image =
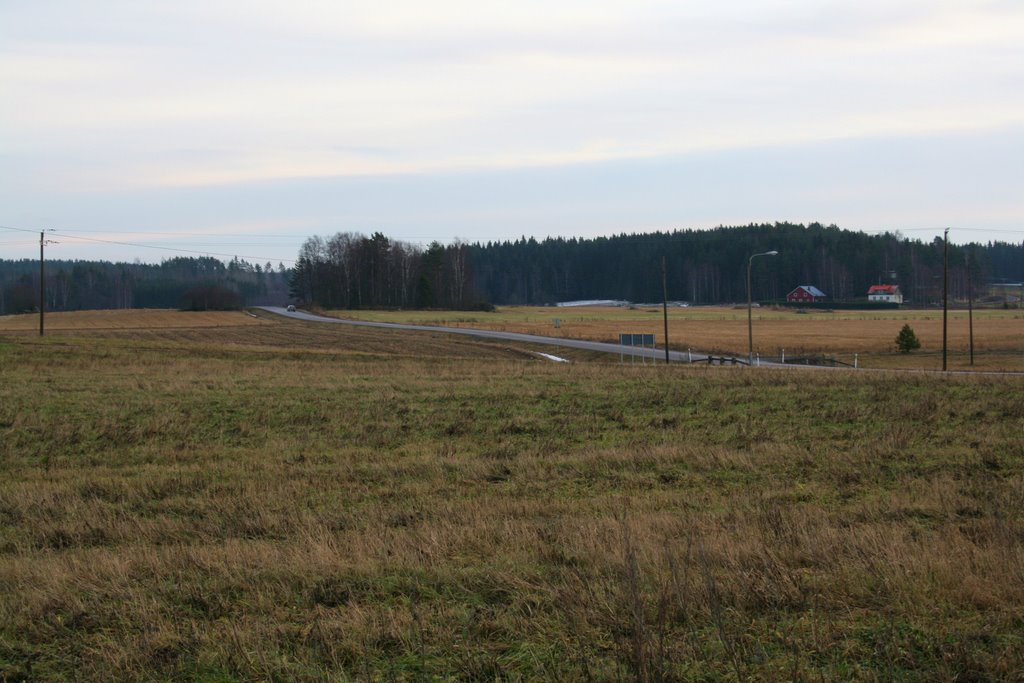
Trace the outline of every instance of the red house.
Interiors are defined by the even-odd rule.
[[[794,303],[810,303],[824,300],[827,296],[824,292],[811,285],[801,285],[796,288],[786,296],[787,302]]]

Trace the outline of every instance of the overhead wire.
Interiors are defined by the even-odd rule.
[[[112,240],[68,234],[63,230],[49,229],[40,231],[10,226],[0,226],[0,229],[30,233],[45,232],[49,235],[63,238],[67,240],[109,244],[167,251],[178,253],[191,254],[206,256],[216,256],[228,258],[239,258],[260,261],[271,261],[295,263],[295,259],[237,254],[190,249],[116,240]],[[153,233],[140,233],[144,234],[155,234]]]
[[[117,234],[146,235],[156,237],[170,236],[191,237],[234,237],[238,233],[202,233],[174,231],[149,231],[93,230],[70,228],[38,230],[5,225],[0,225],[0,230],[14,231],[28,233],[45,232],[53,236],[59,236],[67,240],[88,242],[157,250],[183,254],[220,257],[232,259],[237,258],[258,261],[271,261],[295,263],[296,259],[241,254],[213,251],[201,248],[206,246],[215,247],[271,247],[287,246],[282,243],[238,242],[218,242],[214,243],[184,242],[182,246],[167,246],[131,241],[106,239],[70,233]],[[875,234],[919,232],[941,232],[948,227],[917,227],[859,230],[867,234]],[[1024,234],[1024,229],[963,227],[950,226],[947,228],[954,232],[979,232],[1003,234]],[[419,246],[428,246],[437,240],[395,240]],[[290,238],[295,235],[275,234],[255,235],[249,234],[244,237]],[[13,241],[0,244],[22,246],[35,243],[27,241]]]
[[[84,237],[64,234],[56,231],[52,234],[66,239],[133,247],[153,249],[181,253],[194,254],[208,256],[219,256],[229,258],[241,258],[262,261],[274,261],[294,263],[296,259],[288,259],[273,257],[260,256],[226,253],[203,250],[186,249],[132,242]]]
[[[977,228],[949,226],[950,227],[920,228],[893,228],[881,229],[859,230],[859,232],[863,232],[871,234],[882,233],[880,234],[889,233],[922,232],[934,232],[938,233],[948,229],[952,232],[980,232],[993,233],[1024,234],[1024,229],[984,228]]]
[[[182,246],[171,246],[150,244],[142,242],[106,239],[68,233],[119,234],[146,235],[155,237],[170,236],[205,237],[231,237],[238,233],[203,233],[171,231],[137,231],[66,229],[31,229],[0,225],[0,229],[31,233],[43,232],[69,240],[75,240],[166,251],[183,254],[190,254],[228,258],[238,258],[257,261],[273,261],[294,264],[297,260],[293,258],[270,257],[212,251],[202,247],[273,247],[288,246],[283,243],[273,243],[251,242],[242,243],[230,242],[205,243],[199,242],[176,242]],[[395,240],[409,244],[426,247],[435,242],[444,242],[440,240],[410,240],[395,238]],[[249,234],[244,237],[265,237],[279,239],[296,236],[281,234],[263,234],[255,235]]]

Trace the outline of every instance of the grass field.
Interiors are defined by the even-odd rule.
[[[188,312],[166,309],[137,309],[133,310],[100,310],[51,313],[44,316],[44,332],[120,330],[205,328],[238,327],[266,324],[266,320],[241,312]],[[0,316],[0,332],[39,332],[39,314],[21,314],[23,315]]]
[[[219,327],[136,324],[123,312],[122,325],[48,334],[0,333],[0,680],[780,680],[1020,680],[1024,668],[1024,380],[1008,377],[545,363],[506,346],[435,335],[389,333],[262,319],[222,318]]]
[[[798,314],[792,310],[757,308],[753,314],[755,352],[765,356],[778,356],[784,348],[789,357],[824,354],[852,363],[855,354],[863,367],[941,369],[942,317],[941,310],[821,311]],[[608,307],[555,308],[549,307],[504,307],[493,313],[428,311],[333,311],[330,315],[368,320],[485,328],[611,342],[617,342],[619,333],[655,333],[660,344],[664,341],[662,309],[653,307],[632,309]],[[747,308],[669,308],[669,337],[673,348],[746,356],[748,345]],[[1024,310],[985,310],[974,311],[975,369],[1024,371]],[[950,311],[948,334],[948,366],[954,369],[969,370],[969,327],[967,310]],[[911,324],[922,344],[922,349],[908,355],[895,353],[895,339],[902,325]]]

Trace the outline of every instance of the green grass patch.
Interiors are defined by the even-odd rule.
[[[0,342],[0,680],[386,680],[549,679],[590,680],[1013,679],[1024,673],[1024,382],[1011,378],[543,363],[473,342],[427,341],[425,358],[416,356],[415,337],[378,338],[368,350],[348,332],[312,332],[289,348],[275,326],[220,345],[206,332],[202,338],[58,337]]]

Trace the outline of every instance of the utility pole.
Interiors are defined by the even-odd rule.
[[[943,352],[942,369],[945,373],[947,369],[947,348],[948,337],[947,333],[948,323],[948,236],[949,228],[944,229],[944,246],[943,297]]]
[[[40,288],[39,311],[39,335],[44,336],[44,321],[45,299],[44,259],[45,236],[43,230],[40,233]]]
[[[973,247],[965,256],[967,271],[968,302],[969,320],[969,344],[970,366],[974,366],[974,349],[973,326],[973,286],[971,269],[971,265],[973,253]]]
[[[670,361],[669,341],[668,332],[667,301],[667,286],[666,263],[666,258],[663,254],[662,264],[663,288],[663,314],[664,326],[665,348],[665,358],[666,366]]]
[[[40,281],[39,304],[39,336],[44,336],[45,288],[44,253],[44,248],[46,244],[56,243],[45,239],[45,231],[40,231]]]

